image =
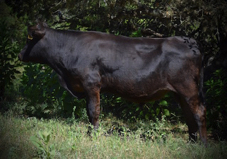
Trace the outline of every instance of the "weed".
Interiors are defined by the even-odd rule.
[[[51,134],[48,132],[40,132],[39,131],[38,136],[39,137],[33,136],[30,137],[31,142],[35,145],[38,150],[38,156],[44,158],[49,159],[54,158],[54,157],[56,153],[54,149],[54,144],[50,144],[50,138]]]

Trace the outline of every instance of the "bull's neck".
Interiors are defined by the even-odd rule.
[[[60,73],[59,71],[67,68],[67,59],[69,59],[73,51],[73,55],[75,55],[78,53],[74,50],[76,50],[77,40],[77,36],[76,32],[71,32],[60,30],[48,29],[45,36],[46,36],[44,46],[45,44],[46,50],[47,60],[47,64],[51,66],[56,72]]]

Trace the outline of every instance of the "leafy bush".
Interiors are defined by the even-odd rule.
[[[222,139],[227,137],[227,126],[226,128],[227,122],[227,77],[226,70],[224,69],[220,69],[215,71],[212,78],[205,83],[205,84],[208,89],[206,93],[207,113],[208,123],[208,127],[212,128],[213,132],[214,135]]]
[[[78,100],[75,98],[61,87],[58,81],[56,73],[49,67],[45,65],[37,64],[27,64],[24,72],[22,78],[22,82],[21,91],[28,101],[28,104],[26,110],[27,115],[34,115],[40,117],[46,117],[50,115],[54,115],[59,114],[63,116],[70,116],[73,111],[74,106],[75,108],[74,112],[76,117],[80,117],[83,113],[83,108],[85,108],[85,100]]]
[[[177,103],[175,103],[171,94],[167,94],[163,99],[156,101],[145,103],[147,104],[141,103],[142,104],[129,102],[120,97],[114,95],[106,94],[101,94],[101,109],[103,110],[104,114],[108,115],[109,113],[113,113],[113,114],[121,119],[124,119],[129,121],[146,120],[152,120],[161,119],[163,115],[168,119],[172,118],[171,114],[174,114],[181,115],[181,111],[177,105]]]
[[[19,67],[20,65],[17,60],[17,55],[19,51],[19,45],[16,40],[15,42],[14,32],[8,27],[10,27],[5,20],[0,19],[0,28],[1,32],[0,41],[1,41],[0,46],[0,100],[3,98],[5,91],[6,86],[10,85],[15,78],[16,80],[16,74],[20,73],[17,69],[18,65]]]

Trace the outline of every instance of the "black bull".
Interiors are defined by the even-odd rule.
[[[194,39],[185,37],[153,38],[132,38],[121,36],[116,36],[104,33],[96,32],[64,31],[51,29],[45,23],[40,23],[36,25],[28,28],[28,37],[26,45],[19,55],[20,60],[27,62],[34,62],[47,64],[55,70],[59,77],[60,84],[74,96],[86,95],[87,99],[87,113],[90,121],[96,130],[99,124],[98,120],[100,112],[100,92],[110,92],[116,94],[134,102],[143,103],[147,101],[160,99],[169,91],[174,92],[176,99],[181,106],[184,113],[189,130],[189,139],[196,139],[196,133],[199,129],[200,139],[206,144],[207,137],[206,128],[206,109],[203,104],[201,93],[202,87],[200,77],[202,67],[202,56]]]

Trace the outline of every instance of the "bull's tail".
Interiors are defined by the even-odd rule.
[[[205,105],[205,98],[204,100],[205,96],[204,98],[203,86],[204,82],[203,84],[204,80],[204,55],[202,55],[202,62],[200,71],[200,75],[199,90],[199,94],[202,104]]]
[[[205,105],[204,94],[203,89],[204,69],[204,59],[203,48],[201,44],[202,43],[197,42],[195,39],[191,38],[183,37],[184,43],[188,43],[189,44],[189,48],[193,51],[195,55],[198,54],[196,55],[202,56],[200,68],[200,76],[198,81],[196,82],[198,82],[199,90],[199,96],[202,104]]]

